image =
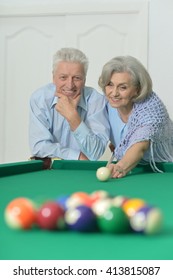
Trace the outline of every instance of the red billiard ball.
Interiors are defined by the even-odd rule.
[[[95,191],[90,194],[90,199],[91,197],[92,204],[101,199],[107,198],[110,197],[109,193],[107,191],[103,190],[97,190],[99,191]]]
[[[146,205],[146,206],[140,208],[130,219],[130,224],[132,228],[135,232],[143,233],[149,235],[155,234],[160,232],[162,228],[163,222],[163,216],[162,212],[159,208]]]
[[[30,199],[24,197],[20,197],[11,201],[7,206],[5,210],[5,219],[6,223],[10,228],[17,229],[29,229],[34,225],[36,217],[36,212],[34,204]]]
[[[65,221],[67,226],[69,230],[83,232],[87,232],[94,231],[96,228],[96,217],[91,208],[85,205],[78,205],[80,206],[70,208],[66,211],[65,216]]]
[[[63,229],[65,228],[64,217],[64,211],[60,205],[58,205],[58,203],[54,201],[48,201],[42,205],[40,209],[38,209],[36,219],[37,225],[42,229],[52,230],[59,229]]]

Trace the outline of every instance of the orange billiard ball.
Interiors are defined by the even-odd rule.
[[[33,225],[35,223],[36,213],[34,203],[29,199],[24,197],[20,197],[11,201],[7,206],[4,213],[5,221],[8,226],[13,229],[30,229]]]
[[[92,200],[89,194],[85,192],[75,192],[67,199],[66,204],[67,208],[74,207],[81,205],[85,205],[89,207],[91,206],[92,202]]]

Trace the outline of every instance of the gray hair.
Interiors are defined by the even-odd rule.
[[[53,73],[55,72],[58,63],[63,61],[70,62],[79,63],[83,65],[85,77],[86,77],[88,68],[88,63],[89,65],[88,59],[83,52],[78,49],[72,48],[62,48],[55,53],[53,57]]]
[[[149,96],[151,94],[152,90],[152,81],[150,76],[148,72],[142,64],[142,63],[135,58],[131,56],[119,56],[112,59],[106,63],[103,67],[101,75],[99,79],[98,83],[101,88],[103,92],[105,92],[105,88],[108,84],[110,81],[111,77],[113,73],[119,73],[126,72],[130,74],[131,76],[133,85],[138,88],[138,95],[135,99],[134,97],[134,102],[138,102],[143,100]]]

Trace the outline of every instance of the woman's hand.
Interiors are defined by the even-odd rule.
[[[111,173],[111,177],[114,178],[121,178],[125,176],[127,175],[125,174],[129,173],[122,167],[121,166],[121,165],[117,163],[118,164],[114,164],[112,163],[108,165],[109,170],[110,168]]]
[[[120,160],[115,164],[109,164],[108,167],[111,171],[111,177],[114,178],[121,178],[127,175],[140,161],[143,157],[145,152],[149,147],[149,141],[142,141],[144,142],[140,142],[133,145],[128,149],[122,159]]]

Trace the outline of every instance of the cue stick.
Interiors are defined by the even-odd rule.
[[[112,152],[111,156],[106,165],[107,168],[109,164],[112,163],[112,162],[114,158],[114,152]]]

